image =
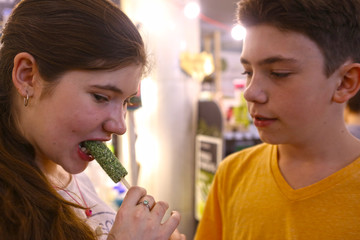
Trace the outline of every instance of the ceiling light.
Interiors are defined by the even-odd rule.
[[[190,19],[194,19],[198,17],[200,13],[200,7],[198,3],[194,2],[191,2],[187,3],[184,9],[184,13],[186,17]]]
[[[246,35],[246,30],[243,26],[237,25],[236,25],[232,28],[231,32],[231,35],[234,39],[239,41],[244,39]]]

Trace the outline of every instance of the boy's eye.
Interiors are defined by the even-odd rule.
[[[98,94],[93,94],[93,96],[97,102],[107,102],[108,100],[108,98],[106,96]]]
[[[247,75],[249,78],[252,74],[252,72],[250,71],[245,71],[241,74],[243,75]]]
[[[269,74],[273,77],[278,78],[283,78],[287,77],[292,73],[288,72],[272,72]]]

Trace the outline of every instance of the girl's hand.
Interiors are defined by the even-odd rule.
[[[186,240],[186,236],[185,235],[180,233],[177,228],[176,230],[175,228],[175,230],[170,237],[170,239],[168,240]]]
[[[156,202],[152,196],[146,194],[146,190],[140,187],[134,186],[129,189],[118,211],[112,228],[109,234],[108,240],[141,240],[145,239],[150,240],[163,240],[174,239],[172,240],[180,239],[182,240],[186,238],[181,238],[181,234],[175,230],[180,222],[180,214],[177,212],[173,212],[169,218],[164,222],[162,224],[162,220],[168,208],[168,204],[162,201]]]

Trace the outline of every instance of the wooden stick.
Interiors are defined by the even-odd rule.
[[[122,178],[121,181],[126,188],[129,189],[131,186],[125,178]]]

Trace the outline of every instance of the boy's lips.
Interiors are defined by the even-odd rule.
[[[259,115],[252,115],[253,121],[255,126],[258,127],[266,127],[273,123],[273,122],[277,120],[276,118],[271,118]]]

